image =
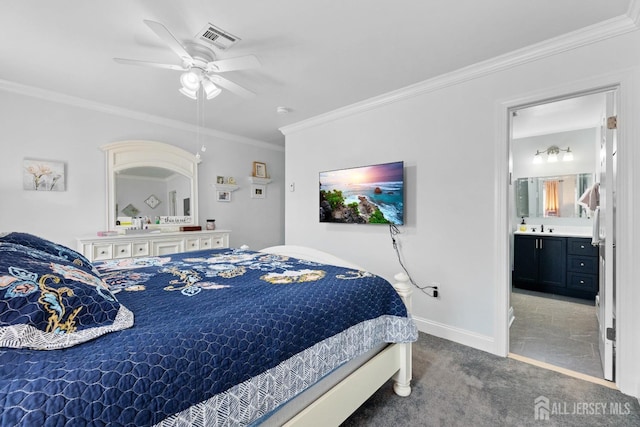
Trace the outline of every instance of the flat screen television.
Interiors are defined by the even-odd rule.
[[[387,224],[402,225],[404,221],[404,168],[403,161],[321,172],[319,176],[320,198],[320,222],[348,223],[357,224]]]

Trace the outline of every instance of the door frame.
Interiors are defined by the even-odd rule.
[[[511,281],[510,241],[512,230],[510,211],[511,169],[510,135],[512,110],[529,106],[617,88],[619,98],[617,148],[618,152],[617,175],[617,204],[616,219],[617,229],[626,231],[617,235],[615,271],[617,280],[616,299],[616,335],[615,376],[617,385],[621,391],[636,394],[634,358],[634,330],[632,310],[633,302],[633,229],[632,219],[634,202],[632,195],[634,147],[630,120],[624,119],[632,116],[632,70],[627,70],[551,88],[500,101],[496,105],[496,136],[494,158],[495,181],[494,185],[495,217],[494,221],[496,257],[494,272],[497,282],[495,299],[496,305],[494,324],[495,353],[506,357],[509,352],[509,328]]]

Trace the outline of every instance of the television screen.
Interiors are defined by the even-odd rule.
[[[403,161],[322,172],[319,173],[320,189],[320,222],[329,222],[363,224],[389,224],[402,225],[404,221],[404,173]]]

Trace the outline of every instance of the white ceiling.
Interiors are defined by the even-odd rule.
[[[256,93],[256,98],[247,100],[226,92],[204,104],[205,127],[247,138],[282,145],[284,138],[278,128],[438,76],[463,67],[627,13],[631,0],[399,0],[394,2],[386,0],[131,0],[90,1],[84,0],[6,0],[0,6],[0,79],[190,124],[196,124],[196,102],[178,93],[180,72],[118,64],[111,58],[118,57],[179,64],[177,56],[143,23],[144,19],[162,22],[181,41],[190,40],[209,22],[241,38],[237,45],[217,56],[223,59],[254,53],[263,65],[260,69],[229,72],[223,75]],[[280,105],[292,111],[284,116],[275,113]]]

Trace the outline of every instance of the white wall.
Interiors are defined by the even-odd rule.
[[[286,128],[286,184],[295,183],[295,192],[288,192],[286,198],[286,243],[311,246],[334,253],[389,279],[400,270],[386,227],[318,223],[318,171],[404,159],[406,170],[406,222],[398,239],[405,264],[416,283],[423,286],[437,281],[440,285],[440,296],[437,300],[415,291],[413,301],[414,316],[421,330],[483,349],[499,353],[497,346],[506,317],[500,314],[504,309],[496,300],[504,281],[500,273],[508,262],[508,251],[501,251],[500,245],[507,240],[508,229],[498,229],[496,218],[507,217],[507,203],[501,200],[500,190],[509,177],[497,176],[499,166],[507,163],[506,130],[506,110],[499,108],[505,102],[575,87],[577,83],[640,65],[640,37],[636,32],[510,67],[497,67],[498,71],[452,84],[434,84],[432,89],[401,96],[390,94],[388,101],[378,98],[371,102]],[[640,340],[636,338],[626,343],[626,376],[623,392],[640,396],[640,370],[630,359],[640,360]],[[635,110],[640,98],[637,92],[623,94],[626,100]],[[626,291],[640,307],[640,292],[627,287]],[[640,317],[633,315],[632,331],[640,327]],[[640,164],[640,152],[627,151],[635,157],[634,164]],[[633,205],[626,204],[628,216],[633,214]],[[633,135],[628,134],[627,144],[634,144]],[[638,183],[637,174],[632,171],[631,181]],[[632,75],[638,79],[638,68],[633,68]],[[634,283],[640,283],[640,274],[636,273]],[[635,250],[640,250],[640,240],[636,239]],[[635,201],[640,194],[634,184]],[[496,117],[499,110],[505,118]]]
[[[168,143],[194,152],[199,149],[193,127],[163,121],[157,118],[147,120],[130,117],[117,111],[113,115],[89,103],[60,96],[60,102],[48,92],[43,98],[7,91],[0,91],[0,122],[2,154],[0,158],[0,195],[3,206],[0,210],[0,231],[26,231],[74,247],[76,236],[93,235],[106,227],[106,206],[105,153],[98,147],[109,142],[125,140],[154,140]],[[199,223],[204,227],[207,218],[216,218],[217,229],[231,229],[231,246],[246,244],[256,249],[271,245],[282,244],[284,239],[283,196],[284,149],[266,144],[254,144],[224,140],[205,133],[200,136],[208,148],[199,167]],[[47,192],[25,191],[22,187],[22,164],[25,158],[66,162],[67,190],[63,192]],[[251,199],[248,178],[251,174],[253,161],[264,161],[273,180],[268,187],[266,199]],[[217,175],[234,176],[240,187],[233,195],[232,203],[222,203],[214,201],[215,191],[212,185]]]

